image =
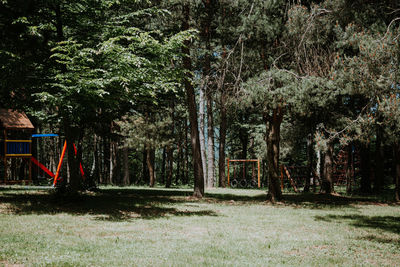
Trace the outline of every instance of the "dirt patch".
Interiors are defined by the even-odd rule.
[[[0,266],[9,267],[23,267],[26,266],[22,264],[10,263],[6,261],[0,261]]]

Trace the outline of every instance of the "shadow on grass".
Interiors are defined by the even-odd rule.
[[[345,208],[343,207],[352,208],[356,208],[356,205],[385,205],[394,204],[394,201],[390,202],[380,199],[375,196],[352,196],[324,194],[304,193],[298,194],[290,194],[284,195],[284,204],[289,205],[296,207],[316,209],[326,209]]]
[[[11,189],[9,193],[4,191],[0,196],[0,203],[8,204],[9,212],[19,215],[34,214],[52,214],[65,213],[73,215],[93,215],[96,220],[119,221],[125,221],[137,218],[148,219],[154,219],[169,216],[218,216],[213,210],[180,210],[167,204],[179,203],[191,201],[181,196],[186,196],[187,192],[180,190],[175,191],[135,189],[110,189],[95,193],[81,195],[75,199],[68,198],[68,199],[57,197],[53,194],[48,192],[40,191],[34,193],[22,193]]]
[[[206,193],[205,196],[205,200],[211,202],[216,202],[233,201],[238,202],[241,204],[259,204],[263,202],[261,201],[266,201],[266,194],[261,192],[260,193],[260,194],[252,196],[246,195],[238,195],[227,193]]]
[[[89,214],[100,220],[119,221],[128,220],[136,218],[153,219],[168,216],[218,216],[213,210],[199,210],[198,202],[203,203],[215,203],[241,205],[258,205],[266,202],[266,191],[260,191],[256,195],[235,194],[231,191],[214,192],[206,193],[205,198],[200,201],[192,199],[193,190],[150,188],[107,188],[96,193],[83,194],[79,198],[73,199],[56,198],[51,192],[51,188],[30,190],[24,187],[3,189],[0,192],[0,203],[6,203],[11,213],[18,214],[51,214],[64,213],[76,215],[82,215]],[[291,206],[296,208],[313,209],[355,208],[359,204],[382,204],[368,197],[354,197],[308,193],[306,194],[285,194],[283,202],[278,206]],[[174,204],[193,202],[193,205],[181,205],[179,210]],[[190,210],[181,210],[186,206]]]
[[[400,234],[400,216],[377,216],[353,215],[335,215],[331,214],[324,216],[315,216],[315,221],[320,221],[336,223],[346,223],[357,228],[365,228],[383,231],[389,233],[390,237],[387,235],[383,235],[378,232],[364,236],[362,236],[358,239],[364,240],[373,241],[380,243],[390,243],[400,247],[400,240],[399,236],[394,236],[391,234]]]
[[[325,216],[314,216],[317,221],[333,222],[335,223],[340,222],[344,222],[356,227],[363,228],[379,229],[384,231],[393,233],[400,234],[400,216],[369,216],[354,214],[356,215],[334,215],[330,214]]]

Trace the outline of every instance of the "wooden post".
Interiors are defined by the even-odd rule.
[[[258,188],[262,187],[261,186],[260,179],[260,159],[257,160],[258,172]]]
[[[252,180],[254,180],[255,172],[255,162],[252,162]]]
[[[227,158],[227,181],[229,188],[230,186],[230,173],[229,168],[230,170],[230,165],[229,158]]]
[[[295,184],[293,179],[292,179],[290,174],[286,166],[284,166],[284,167],[286,174],[290,181],[292,186],[293,187],[295,192],[297,193],[298,191]]]
[[[7,183],[7,158],[8,157],[4,156],[4,183]]]
[[[29,164],[29,182],[27,183],[31,184],[32,182],[32,161],[30,159],[31,157],[28,158]]]
[[[243,175],[242,179],[245,180],[245,161],[243,161]]]
[[[7,158],[8,157],[4,156],[4,184],[6,184],[7,180]]]
[[[237,164],[236,164],[234,165],[233,166],[233,178],[236,179],[237,175],[236,177]]]
[[[29,154],[31,154],[30,158],[29,156],[28,158],[29,164],[29,184],[33,183],[32,182],[32,160],[31,162],[32,155],[32,142],[30,142],[29,145]]]

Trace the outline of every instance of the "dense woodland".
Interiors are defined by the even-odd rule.
[[[323,1],[279,0],[184,0],[162,1],[128,0],[1,0],[0,8],[0,107],[24,110],[29,115],[38,133],[57,133],[61,137],[37,139],[34,148],[40,161],[54,171],[64,139],[68,140],[68,167],[65,174],[72,189],[79,190],[83,185],[78,166],[82,161],[86,174],[85,183],[124,185],[139,184],[164,186],[187,185],[194,188],[194,196],[201,198],[209,187],[227,187],[226,159],[261,159],[262,185],[268,187],[268,198],[273,201],[281,199],[281,166],[295,166],[303,172],[301,190],[333,193],[340,171],[348,192],[378,193],[395,185],[396,199],[400,201],[400,40],[400,2],[395,0],[327,0]],[[254,164],[231,166],[231,176],[240,174],[251,179],[254,175]],[[73,152],[73,142],[78,146],[77,156]]]

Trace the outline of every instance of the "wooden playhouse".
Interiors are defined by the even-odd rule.
[[[0,159],[3,164],[1,171],[3,180],[0,176],[0,183],[8,184],[23,183],[31,183],[32,179],[32,164],[31,160],[32,154],[32,138],[31,138],[34,128],[30,120],[24,112],[10,109],[0,109]]]

